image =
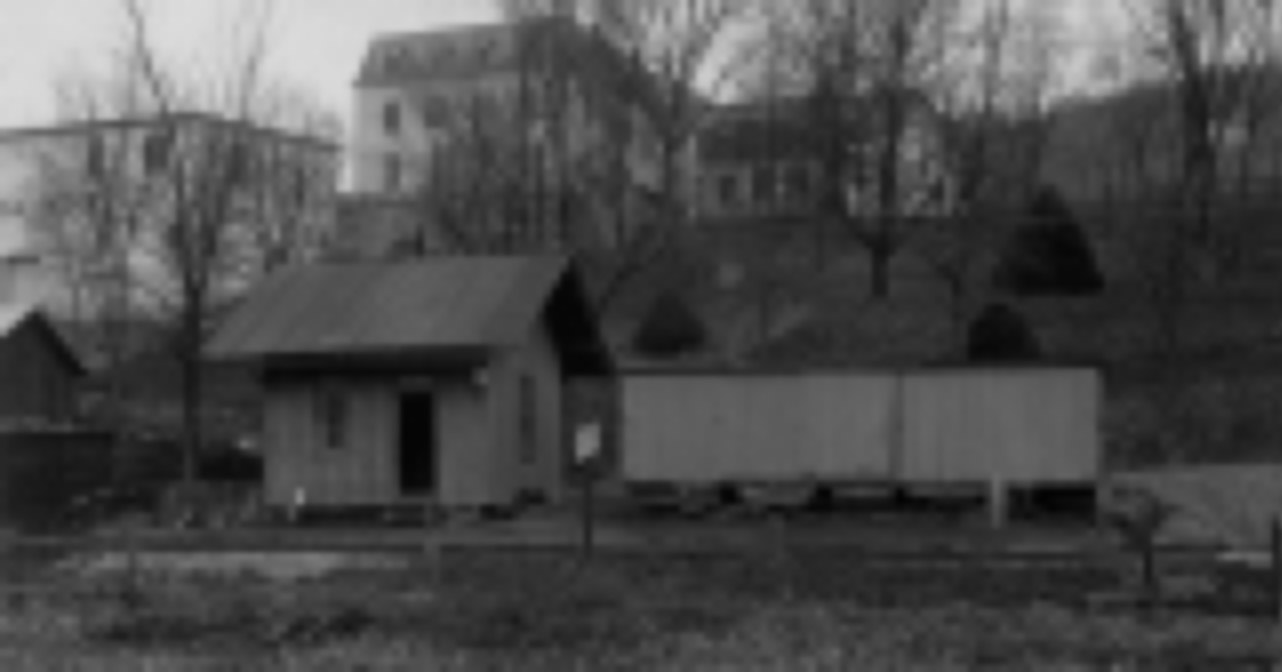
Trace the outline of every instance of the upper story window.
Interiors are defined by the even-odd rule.
[[[737,206],[740,199],[740,193],[738,176],[733,173],[727,173],[722,175],[718,179],[718,184],[719,200],[722,206],[728,208]]]
[[[94,177],[98,177],[104,173],[106,169],[106,153],[103,140],[97,136],[90,136],[86,147],[85,162],[85,169],[87,174]]]
[[[395,193],[400,191],[403,187],[403,162],[400,156],[396,154],[388,154],[384,159],[384,190],[389,193]]]
[[[800,201],[808,199],[812,193],[811,170],[804,164],[794,164],[787,167],[785,175],[785,183],[788,196],[791,200]]]
[[[248,143],[240,137],[232,139],[226,150],[227,177],[231,185],[236,187],[243,186],[252,179],[253,165],[253,159]]]
[[[390,136],[395,136],[400,134],[402,127],[402,118],[401,107],[398,103],[393,101],[385,104],[382,113],[382,120],[385,133]]]
[[[770,204],[774,202],[776,194],[776,177],[773,166],[765,165],[753,167],[752,174],[752,194],[754,202],[758,204]]]
[[[346,442],[349,410],[347,398],[339,388],[328,386],[319,391],[316,401],[316,418],[324,447],[333,450],[344,449]]]
[[[433,95],[422,98],[420,102],[421,115],[425,126],[429,128],[439,128],[447,125],[450,119],[451,106],[452,104],[449,98],[443,95]]]
[[[170,160],[172,137],[168,132],[156,132],[147,135],[143,142],[142,153],[142,160],[144,173],[149,176],[157,174],[166,169]]]

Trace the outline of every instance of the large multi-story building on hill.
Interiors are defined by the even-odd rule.
[[[850,126],[869,129],[865,137],[838,136],[818,122],[810,101],[802,97],[724,105],[713,112],[697,138],[698,206],[702,221],[718,222],[812,218],[820,215],[835,186],[841,193],[847,213],[863,216],[877,216],[877,156],[885,139],[873,122],[876,107],[866,101],[852,107]],[[900,214],[911,216],[923,216],[945,212],[951,205],[953,178],[949,172],[940,135],[927,108],[914,104],[901,142],[899,176]],[[847,173],[836,186],[829,178],[832,142],[850,142],[841,164]]]
[[[649,197],[659,181],[653,136],[645,109],[650,82],[643,69],[598,32],[564,17],[541,19],[381,37],[371,44],[356,79],[346,187],[354,212],[380,211],[367,226],[362,215],[347,217],[346,234],[357,238],[356,249],[443,242],[493,249],[609,244],[643,219]],[[402,211],[399,217],[388,216],[389,203]]]
[[[326,139],[195,112],[149,117],[71,122],[47,127],[0,132],[0,302],[42,303],[60,317],[73,318],[86,315],[83,289],[109,269],[95,267],[89,245],[105,242],[105,232],[113,226],[138,228],[135,257],[131,262],[139,273],[158,273],[154,247],[164,244],[166,212],[172,214],[173,194],[166,195],[167,179],[176,166],[185,165],[187,170],[203,170],[196,163],[226,159],[232,207],[228,217],[250,225],[235,228],[245,254],[234,260],[249,270],[269,272],[276,266],[320,252],[332,230],[333,193],[338,173],[338,146]]]

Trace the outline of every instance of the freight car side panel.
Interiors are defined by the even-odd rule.
[[[921,373],[905,378],[903,466],[899,479],[908,482],[980,482],[990,480],[1031,483],[1088,482],[1097,477],[1100,469],[1099,380],[1095,371],[993,371]]]
[[[897,379],[890,375],[857,376],[638,376],[624,380],[624,434],[623,473],[627,480],[684,483],[710,483],[730,481],[858,480],[887,478],[891,472],[890,444],[893,438]]]

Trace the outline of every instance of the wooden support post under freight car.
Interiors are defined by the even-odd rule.
[[[987,500],[990,524],[993,529],[998,530],[1006,529],[1009,519],[1009,489],[1005,479],[999,476],[993,476],[988,482]]]

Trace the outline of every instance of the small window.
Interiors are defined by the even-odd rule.
[[[523,375],[520,380],[520,457],[521,463],[528,466],[537,463],[537,400],[535,380],[531,375]]]
[[[421,112],[424,124],[428,128],[439,128],[448,125],[450,118],[451,102],[447,97],[440,95],[424,97],[421,102]]]
[[[316,410],[318,427],[320,428],[324,447],[333,450],[343,449],[346,444],[348,417],[349,410],[346,397],[339,388],[329,387],[321,390],[318,397]]]
[[[91,136],[88,141],[85,158],[85,165],[86,173],[93,177],[97,177],[103,174],[106,170],[105,151],[104,144],[101,138],[96,136]]]
[[[739,182],[735,174],[724,174],[718,179],[720,200],[722,206],[733,207],[739,202]]]
[[[752,172],[752,184],[753,200],[759,204],[770,204],[774,202],[775,197],[776,178],[772,166],[756,166]]]
[[[248,144],[241,137],[231,140],[225,155],[227,178],[230,184],[237,187],[244,185],[252,180],[253,164],[253,158]]]
[[[150,176],[155,175],[165,170],[169,163],[171,150],[171,135],[167,132],[158,132],[147,135],[143,144],[143,166],[145,174]]]
[[[790,198],[798,201],[807,199],[811,194],[811,174],[809,169],[806,165],[800,164],[796,164],[788,167],[786,175],[786,181],[788,194]]]
[[[385,157],[384,176],[384,187],[386,192],[391,193],[399,192],[402,188],[403,168],[401,157],[395,154],[390,154]]]
[[[401,130],[401,107],[395,102],[387,102],[383,109],[383,124],[386,134],[390,136],[396,136],[400,134]]]

